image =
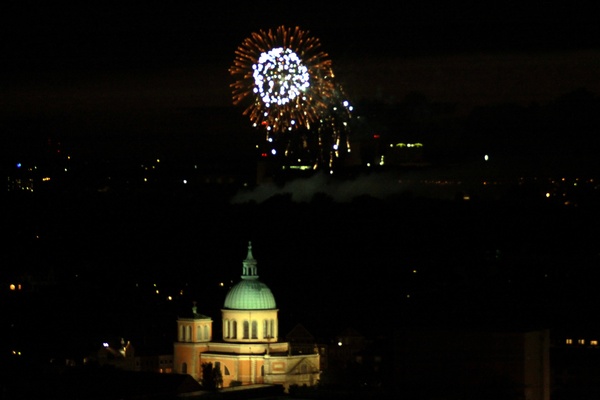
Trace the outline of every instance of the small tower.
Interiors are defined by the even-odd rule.
[[[178,373],[191,375],[195,380],[200,380],[202,371],[199,362],[199,354],[208,349],[208,344],[212,339],[212,318],[198,313],[196,302],[194,301],[189,315],[177,318],[177,340],[174,344],[174,371]]]

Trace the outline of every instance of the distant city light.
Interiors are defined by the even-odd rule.
[[[488,154],[484,155],[484,160],[487,161],[489,160],[489,156],[487,155]]]

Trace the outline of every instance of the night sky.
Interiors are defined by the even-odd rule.
[[[434,101],[453,103],[465,113],[477,105],[513,102],[525,105],[535,102],[546,102],[578,88],[585,88],[597,94],[600,89],[597,73],[600,60],[600,26],[597,15],[583,3],[536,4],[531,2],[493,5],[464,2],[423,1],[417,4],[401,3],[391,7],[386,2],[365,2],[353,6],[346,2],[292,2],[280,5],[270,2],[223,3],[207,6],[203,3],[186,1],[169,6],[158,2],[90,3],[80,5],[14,1],[2,5],[0,26],[3,82],[0,88],[0,119],[4,126],[3,133],[9,141],[31,133],[45,135],[88,135],[94,148],[97,138],[107,138],[108,145],[143,149],[155,143],[164,147],[168,141],[155,137],[163,135],[179,138],[179,144],[206,146],[213,140],[215,120],[190,117],[192,110],[208,107],[231,107],[229,68],[236,48],[250,33],[283,25],[300,27],[320,39],[322,48],[332,58],[334,71],[352,102],[364,100],[401,101],[408,93],[417,92]]]
[[[561,133],[547,146],[555,154],[566,153],[562,137],[586,154],[598,173],[597,155],[600,120],[600,16],[583,2],[511,2],[424,1],[408,3],[328,1],[209,3],[199,1],[165,2],[83,2],[79,5],[15,0],[0,4],[0,130],[4,156],[11,160],[38,148],[49,138],[60,139],[77,162],[95,154],[140,158],[168,153],[171,158],[192,156],[209,160],[242,157],[254,145],[249,121],[232,105],[229,72],[237,46],[254,31],[296,25],[318,37],[352,103],[393,105],[418,92],[432,104],[451,104],[456,113],[467,115],[480,107],[503,104],[502,113],[479,110],[469,121],[470,141],[527,157],[538,151],[548,127]],[[83,302],[85,287],[73,285],[72,297],[56,297],[65,321],[111,299],[96,323],[122,334],[124,329],[111,323],[124,301],[106,294],[120,288],[129,296],[131,281],[161,281],[174,285],[187,280],[199,287],[196,298],[217,321],[223,293],[209,294],[201,290],[225,276],[238,280],[249,239],[253,241],[261,277],[272,287],[288,324],[324,321],[340,328],[350,320],[372,324],[372,306],[393,305],[412,288],[424,292],[425,306],[437,310],[442,303],[462,312],[499,293],[493,304],[507,320],[526,303],[537,311],[540,301],[551,298],[545,311],[566,300],[562,315],[571,315],[573,303],[583,314],[597,304],[596,279],[599,253],[593,233],[598,232],[597,189],[591,207],[562,206],[561,198],[550,204],[529,186],[514,187],[510,205],[455,201],[458,194],[398,197],[398,204],[383,204],[366,196],[391,186],[368,175],[341,187],[329,185],[344,202],[322,196],[308,206],[315,192],[301,185],[302,201],[285,195],[271,197],[268,186],[258,204],[214,204],[202,193],[138,193],[134,190],[89,196],[15,197],[5,212],[9,251],[3,252],[3,264],[15,266],[13,273],[48,271],[77,280],[86,280],[99,295]],[[561,125],[541,124],[526,141],[520,135],[529,117],[521,108],[539,103],[542,117],[566,113]],[[587,91],[570,97],[585,107],[544,108],[545,104],[580,89]],[[468,135],[457,142],[451,125],[443,125],[441,147],[457,149]],[[138,317],[145,322],[154,309],[141,301]],[[545,164],[562,169],[565,164],[548,157]],[[476,165],[477,179],[491,172]],[[401,179],[431,178],[418,173]],[[173,319],[169,313],[164,324],[171,330]],[[132,336],[147,326],[137,322]],[[571,121],[582,122],[572,130]]]

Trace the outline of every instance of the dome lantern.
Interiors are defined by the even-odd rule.
[[[254,258],[252,252],[252,245],[250,240],[248,246],[247,258],[243,262],[243,273],[241,277],[243,279],[258,279],[257,270],[257,262]]]

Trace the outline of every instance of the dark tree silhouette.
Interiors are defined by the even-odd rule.
[[[202,377],[201,382],[203,387],[208,390],[215,390],[221,388],[223,383],[222,374],[219,368],[215,368],[212,363],[202,363]]]

